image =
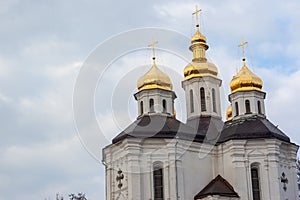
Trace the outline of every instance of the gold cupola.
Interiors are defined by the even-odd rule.
[[[161,89],[169,91],[172,91],[172,83],[168,75],[161,71],[157,66],[155,60],[154,50],[154,46],[157,42],[152,41],[151,45],[148,46],[152,46],[153,58],[152,56],[153,62],[153,64],[149,71],[140,78],[139,79],[137,83],[138,92],[139,91],[153,89]]]
[[[159,69],[155,63],[153,63],[153,64],[149,71],[138,80],[137,85],[138,91],[140,91],[150,89],[161,89],[165,90],[172,91],[172,84],[170,78],[163,72]]]
[[[229,105],[226,112],[226,118],[228,121],[232,120],[232,107],[233,106]]]
[[[263,83],[260,77],[259,77],[255,74],[247,67],[245,63],[244,64],[240,71],[234,76],[233,77],[230,83],[231,93],[233,93],[239,91],[243,91],[256,90],[261,91],[262,89]]]
[[[239,72],[238,71],[236,75],[234,75],[230,83],[231,93],[233,93],[239,91],[249,91],[253,90],[262,91],[263,82],[262,79],[252,72],[246,65],[246,60],[244,54],[244,46],[248,43],[243,41],[241,45],[238,45],[242,47],[243,59],[242,58],[243,64],[243,66]]]
[[[196,11],[192,14],[197,16],[196,17],[196,32],[191,38],[191,44],[189,48],[193,53],[193,57],[192,62],[187,65],[184,69],[184,74],[185,80],[188,80],[192,78],[197,77],[210,76],[217,77],[218,73],[218,71],[217,67],[213,64],[207,61],[206,55],[206,51],[209,47],[206,42],[206,37],[200,32],[199,28],[198,17],[198,13],[202,10],[198,10],[197,5],[196,7]]]

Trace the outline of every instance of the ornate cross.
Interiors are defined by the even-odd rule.
[[[242,50],[243,60],[245,63],[245,45],[249,43],[247,42],[245,42],[243,38],[242,40],[242,42],[239,46],[238,44],[238,47],[242,47]]]
[[[117,173],[118,173],[117,178],[116,176],[116,181],[120,182],[118,184],[118,188],[121,189],[122,185],[123,187],[122,180],[124,179],[124,175],[121,169],[119,169]]]
[[[197,8],[199,7],[196,5],[196,11],[192,13],[192,15],[196,15],[196,25],[197,29],[199,29],[199,25],[198,14],[199,13],[203,10]]]
[[[285,184],[288,184],[288,179],[287,179],[285,174],[283,171],[281,178],[281,182],[284,184],[283,188],[285,192],[287,189],[287,185]]]
[[[152,53],[153,57],[152,58],[155,63],[155,52],[154,48],[157,43],[158,45],[158,41],[155,41],[153,37],[152,40],[151,44],[150,44],[147,46],[152,48]]]

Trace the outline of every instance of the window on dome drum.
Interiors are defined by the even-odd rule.
[[[213,108],[213,112],[216,112],[216,101],[215,90],[213,87],[212,92],[212,102]]]
[[[163,108],[163,113],[166,113],[167,109],[166,100],[164,98],[162,102]]]
[[[235,116],[238,116],[239,114],[239,109],[238,102],[235,102]]]
[[[258,114],[262,114],[261,109],[261,102],[259,101],[257,101],[258,110]]]
[[[257,165],[253,165],[252,163],[251,168],[251,178],[252,188],[253,200],[258,200],[262,199],[260,197],[260,191],[259,174],[259,167]]]
[[[193,90],[190,90],[190,113],[193,113],[194,111],[194,105],[193,94]]]
[[[140,104],[140,114],[142,115],[144,111],[143,110],[143,101],[141,101]]]
[[[162,163],[160,162],[156,163],[154,163],[153,170],[153,183],[154,189],[154,200],[162,200],[164,199],[163,190],[163,174]]]
[[[249,100],[245,100],[246,114],[252,113],[251,112],[250,105],[250,101]]]
[[[206,107],[205,96],[205,91],[203,87],[201,88],[200,89],[200,93],[201,107],[201,111],[206,111]]]
[[[154,101],[155,100],[151,99],[149,101],[150,112],[154,112]]]

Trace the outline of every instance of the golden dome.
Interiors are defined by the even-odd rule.
[[[229,105],[226,112],[226,119],[228,120],[232,120],[232,107],[233,106]]]
[[[197,23],[196,27],[197,27],[195,34],[192,36],[191,40],[191,44],[189,48],[193,53],[193,57],[192,62],[187,65],[184,70],[184,74],[185,80],[187,80],[196,77],[211,76],[217,78],[218,73],[218,69],[217,68],[213,63],[207,62],[206,54],[206,50],[210,47],[206,44],[206,37],[200,33],[199,29],[199,25]]]
[[[187,65],[184,69],[184,75],[186,80],[192,78],[197,77],[210,76],[217,77],[218,73],[218,68],[212,63],[205,61],[203,62],[193,62]]]
[[[156,66],[155,62],[153,65],[147,73],[138,80],[137,85],[138,91],[150,89],[161,89],[165,90],[172,91],[172,84],[170,78]]]
[[[234,76],[233,77],[230,83],[231,93],[233,93],[239,91],[243,91],[256,90],[261,91],[263,84],[261,78],[256,75],[244,64],[241,70]]]
[[[206,37],[204,35],[203,36],[199,30],[196,30],[196,33],[192,36],[191,41],[191,43],[197,42],[201,42],[199,41],[206,43]]]

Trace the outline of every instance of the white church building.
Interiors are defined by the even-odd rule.
[[[153,64],[147,73],[137,80],[137,86],[138,92],[134,94],[138,108],[138,115],[136,120],[114,138],[111,144],[103,148],[103,160],[106,164],[106,200],[213,200],[217,199],[236,200],[298,200],[298,190],[296,172],[296,159],[298,146],[290,141],[289,137],[268,120],[265,110],[265,102],[266,92],[262,90],[263,84],[261,78],[252,72],[247,66],[245,57],[243,57],[242,67],[233,77],[230,83],[231,92],[228,96],[230,104],[227,110],[227,119],[223,122],[221,113],[220,92],[222,81],[218,74],[218,67],[206,59],[206,52],[209,47],[205,36],[201,33],[197,22],[195,33],[191,39],[190,49],[193,54],[193,59],[184,69],[184,80],[182,80],[182,87],[185,92],[187,122],[177,121],[174,106],[176,95],[172,87],[172,82],[168,76],[157,67],[153,53]],[[244,48],[245,42],[240,45]]]

